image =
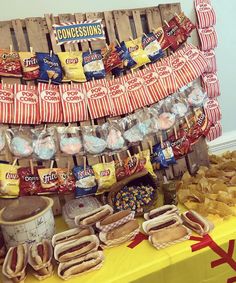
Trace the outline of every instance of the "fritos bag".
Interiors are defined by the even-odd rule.
[[[109,191],[110,187],[116,182],[115,165],[113,160],[112,162],[108,163],[100,163],[92,166],[98,185],[98,189],[96,193],[97,194],[101,194],[107,191]]]
[[[19,52],[19,55],[22,67],[23,73],[23,79],[26,80],[33,80],[38,78],[39,76],[39,68],[38,61],[34,52]]]
[[[62,110],[61,97],[59,93],[59,87],[56,85],[52,85],[43,83],[39,83],[38,85],[38,89],[40,102],[40,118],[41,122],[54,123],[58,123],[63,121],[63,115]]]
[[[62,70],[60,62],[58,56],[52,53],[41,53],[37,52],[36,55],[40,69],[40,74],[38,80],[39,81],[43,82],[47,82],[51,81],[52,83],[57,84],[61,83],[62,77]]]
[[[17,168],[18,170],[19,166],[15,166],[6,164],[0,164],[0,198],[17,198],[19,195],[19,177],[17,173]]]
[[[60,60],[62,68],[63,68],[64,76],[62,80],[64,82],[68,82],[72,81],[79,82],[84,82],[86,81],[86,77],[84,73],[82,62],[83,62],[82,53],[81,51],[73,51],[69,52],[58,52],[57,54]]]
[[[57,168],[47,168],[43,169],[38,169],[38,173],[40,178],[40,184],[41,182],[42,191],[39,193],[42,194],[46,194],[58,192],[59,181],[58,178]]]
[[[0,84],[0,123],[11,123],[13,122],[14,112],[14,85],[12,85]]]
[[[35,125],[40,123],[39,106],[39,98],[37,88],[36,86],[21,85],[17,84],[15,86],[14,94],[15,92],[14,99],[14,123],[17,124],[31,124]]]
[[[114,43],[111,43],[110,45],[102,49],[102,51],[103,61],[106,73],[110,73],[113,69],[122,65],[122,60],[119,55],[115,47]]]
[[[20,180],[20,196],[25,196],[34,195],[42,191],[42,189],[39,176],[38,173],[38,169],[43,168],[41,167],[33,167],[33,172],[31,172],[31,168],[29,167],[21,167],[23,168],[19,168],[17,172],[19,176]]]
[[[61,98],[63,113],[63,121],[66,122],[71,122],[84,121],[89,119],[88,115],[87,102],[85,91],[83,87],[81,85],[77,84],[70,85],[68,84],[63,84],[59,86],[59,87]]]
[[[100,79],[105,77],[106,73],[105,74],[104,63],[103,65],[101,50],[95,50],[93,51],[83,52],[83,64],[84,72],[86,76],[87,80],[96,79]]]
[[[122,42],[121,45],[124,44],[127,48],[130,54],[133,59],[137,64],[133,67],[134,69],[142,66],[151,62],[147,54],[143,48],[142,43],[142,37],[125,42],[126,43]]]
[[[17,52],[3,49],[0,49],[0,76],[11,77],[22,77],[21,65],[18,53]]]

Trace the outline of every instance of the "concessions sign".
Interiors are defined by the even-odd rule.
[[[65,43],[69,44],[78,42],[91,41],[102,39],[105,39],[105,33],[103,27],[101,18],[97,20],[91,21],[78,22],[64,23],[59,24],[61,25],[54,24],[53,27],[56,40],[58,45],[65,44]]]

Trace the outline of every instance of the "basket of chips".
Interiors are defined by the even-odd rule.
[[[112,186],[108,195],[108,203],[112,206],[115,211],[130,209],[130,210],[135,212],[135,216],[141,216],[155,207],[158,195],[157,194],[157,185],[156,181],[151,174],[144,170],[134,174],[127,178],[116,183]]]

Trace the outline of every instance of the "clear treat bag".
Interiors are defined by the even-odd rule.
[[[6,144],[5,133],[5,132],[4,128],[0,127],[0,153],[4,148]]]
[[[57,127],[57,130],[59,141],[60,150],[64,153],[69,155],[82,154],[83,152],[83,146],[82,142],[81,131],[79,127],[73,127],[69,125],[70,126],[64,127]]]
[[[28,157],[33,153],[32,136],[29,128],[24,127],[24,129],[21,125],[19,128],[15,128],[7,129],[6,133],[6,137],[7,141],[10,151],[15,157],[20,158],[24,158]]]
[[[204,89],[203,89],[198,81],[195,81],[191,83],[188,88],[185,92],[187,95],[187,100],[189,105],[194,108],[198,108],[203,106],[207,98],[207,94]]]
[[[33,134],[33,151],[36,158],[40,160],[48,160],[53,159],[57,151],[56,141],[55,134],[55,128],[53,127],[46,127],[46,124],[44,127],[40,127],[32,130]]]
[[[102,129],[101,126],[93,125],[91,126],[84,126],[82,129],[82,136],[84,149],[86,153],[94,155],[98,155],[103,154],[107,146],[107,142],[106,142],[105,138],[102,133]]]
[[[111,151],[114,153],[127,148],[126,146],[126,142],[123,136],[123,129],[119,124],[117,120],[109,120],[109,121],[102,125],[102,130],[105,137],[105,139],[107,143],[107,149]]]
[[[143,134],[140,130],[138,123],[137,115],[135,113],[124,118],[119,121],[120,128],[121,127],[122,127],[124,131],[123,136],[128,143],[129,145],[133,145],[137,144],[143,140],[144,139],[144,135]]]

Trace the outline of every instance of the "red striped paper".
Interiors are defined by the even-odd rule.
[[[16,84],[14,88],[14,123],[17,124],[39,124],[40,122],[39,107],[39,102],[38,91],[36,86],[32,86]]]
[[[61,97],[59,91],[59,86],[55,85],[51,85],[43,83],[38,83],[38,88],[40,104],[40,118],[41,122],[54,123],[62,122],[63,120],[63,114],[62,110]]]
[[[149,66],[143,69],[138,71],[139,75],[140,78],[141,76],[144,80],[146,86],[151,97],[154,102],[157,102],[163,99],[168,96],[168,94],[167,90],[163,84],[156,71],[151,64]]]
[[[0,84],[0,123],[11,123],[13,122],[14,106],[14,85],[2,84]]]
[[[216,57],[215,52],[212,48],[212,50],[203,51],[204,56],[205,56],[208,63],[208,67],[206,72],[213,73],[211,72],[216,72],[217,70]]]
[[[90,115],[92,119],[94,119],[104,117],[112,114],[112,106],[110,98],[108,94],[108,88],[106,84],[106,79],[101,79],[103,80],[95,80],[84,83],[84,87],[85,87],[88,105]]]
[[[112,109],[113,116],[117,116],[129,113],[133,111],[133,108],[130,100],[125,87],[124,85],[124,81],[123,76],[121,77],[116,78],[113,80],[109,80],[107,81],[107,85],[109,93],[110,98],[112,102],[113,110]]]
[[[218,78],[216,74],[217,73],[205,73],[202,75],[202,79],[203,87],[205,90],[209,98],[214,98],[220,96],[220,87]]]
[[[210,128],[210,130],[206,138],[207,138],[208,141],[212,141],[216,139],[221,136],[222,136],[222,126],[220,121],[218,122]]]
[[[221,120],[222,116],[222,115],[219,104],[217,100],[218,99],[212,98],[214,99],[207,99],[205,103],[204,104],[204,110],[207,117],[209,121],[213,123],[214,124],[220,120]]]
[[[85,91],[84,90],[80,84],[75,84],[71,85],[67,84],[63,84],[59,86],[59,87],[61,98],[63,113],[63,121],[66,122],[71,122],[84,121],[89,119],[88,115],[86,99]]]
[[[214,27],[209,27],[207,28],[201,29],[199,28],[197,29],[199,36],[201,44],[201,50],[205,51],[206,50],[214,49],[216,48],[218,44],[218,40],[216,32]]]
[[[125,87],[130,99],[132,106],[135,110],[154,103],[154,102],[148,90],[145,85],[145,83],[143,79],[138,72],[133,73],[135,74],[129,74],[125,76],[124,77]]]
[[[198,25],[200,28],[204,28],[208,27],[213,26],[216,24],[216,14],[209,0],[195,0],[195,7],[197,15]]]

